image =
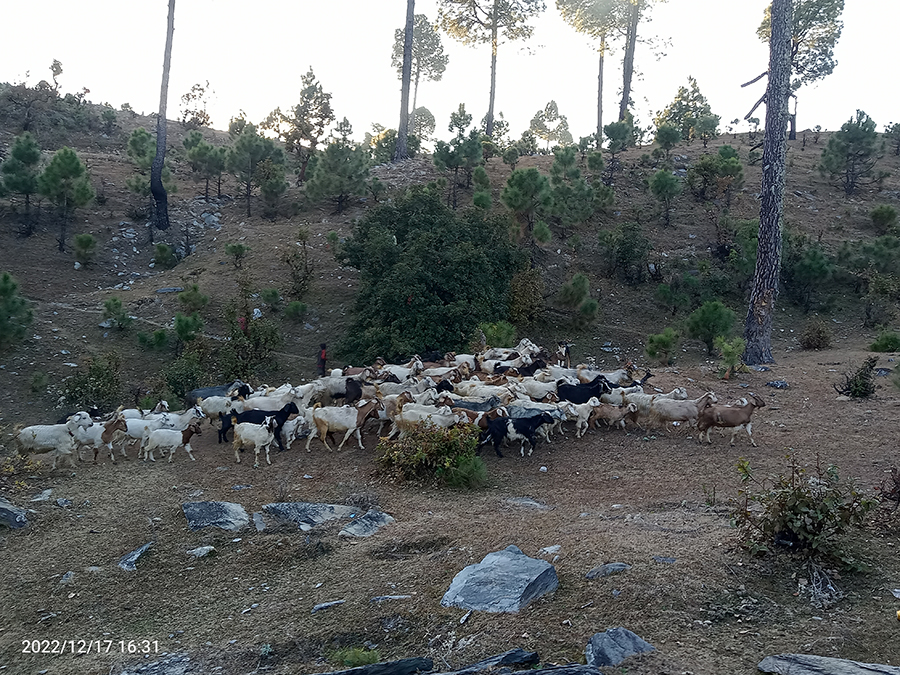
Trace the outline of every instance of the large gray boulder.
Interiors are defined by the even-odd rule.
[[[279,520],[295,524],[303,531],[308,531],[320,524],[329,520],[344,518],[349,518],[359,512],[357,508],[348,506],[316,503],[294,502],[274,503],[267,504],[262,507],[265,513]]]
[[[867,663],[862,663],[854,661],[807,654],[782,654],[765,657],[757,666],[761,672],[785,675],[900,675],[900,667]]]
[[[490,553],[479,563],[467,566],[455,577],[441,602],[442,606],[455,606],[465,609],[492,612],[518,612],[539,597],[556,589],[559,583],[555,568],[549,562],[528,557],[517,547],[512,545],[501,551]]]
[[[194,531],[212,526],[231,531],[237,531],[249,525],[249,517],[246,511],[240,504],[224,502],[205,501],[207,502],[190,502],[182,504],[183,511],[188,521],[189,527]]]
[[[376,509],[371,509],[364,515],[353,520],[345,526],[339,531],[339,536],[364,538],[374,535],[379,529],[396,521],[389,515]]]
[[[585,650],[587,664],[597,666],[614,666],[618,665],[628,658],[634,655],[655,650],[653,646],[632,632],[622,627],[610,628],[602,633],[596,633],[591,637]]]
[[[27,514],[26,510],[16,506],[4,498],[0,498],[0,525],[4,525],[12,529],[16,529],[24,527],[28,525]]]

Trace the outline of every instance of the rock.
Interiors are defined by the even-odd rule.
[[[150,548],[153,543],[152,541],[128,553],[121,558],[118,563],[119,567],[126,571],[136,571],[136,563],[140,556]]]
[[[115,323],[114,319],[110,318],[103,321],[98,324],[97,326],[105,329],[109,329],[115,327]]]
[[[378,596],[371,598],[370,603],[380,603],[386,601],[391,601],[400,600],[411,599],[412,595],[388,595],[384,596]]]
[[[75,262],[74,264],[74,268],[75,270],[79,270],[82,268],[82,264],[79,262]]]
[[[73,502],[71,500],[63,498],[58,498],[56,501],[57,507],[64,508],[72,506]]]
[[[317,675],[412,675],[415,673],[426,673],[433,670],[433,661],[428,658],[409,658],[395,661],[373,664],[340,671],[333,671],[326,673],[321,673]]]
[[[587,665],[604,666],[617,666],[632,655],[652,651],[656,649],[634,633],[621,627],[608,629],[602,633],[596,633],[591,637],[585,650]]]
[[[124,668],[118,675],[192,675],[211,672],[199,664],[193,664],[187,654],[181,653],[167,654],[164,658],[150,662],[144,660]]]
[[[765,386],[772,387],[778,389],[785,389],[789,388],[788,383],[784,380],[776,380],[774,381],[766,382]]]
[[[275,503],[267,504],[262,507],[265,513],[278,519],[296,524],[303,531],[309,531],[314,527],[326,521],[341,518],[350,518],[359,510],[349,506],[316,503],[296,502],[288,502],[286,503]]]
[[[196,558],[200,558],[208,556],[217,553],[215,547],[207,545],[209,546],[203,546],[187,551],[188,554],[193,556]]]
[[[490,553],[479,563],[467,566],[455,576],[450,587],[443,597],[441,605],[492,612],[518,612],[539,597],[556,589],[559,583],[555,568],[548,562],[527,557],[518,547],[512,545],[501,551]]]
[[[513,497],[505,500],[507,503],[519,506],[536,509],[537,510],[549,510],[553,507],[548,506],[528,497]]]
[[[467,675],[482,672],[501,667],[508,668],[513,666],[530,667],[539,662],[539,656],[537,652],[531,652],[516,648],[488,658],[466,667],[458,671],[455,671],[456,675]]]
[[[182,508],[188,521],[189,526],[193,531],[212,526],[231,531],[237,531],[249,525],[249,516],[242,506],[236,503],[207,501],[208,502],[190,502],[182,504]]]
[[[558,553],[561,549],[561,545],[551,545],[553,546],[548,546],[540,549],[538,552],[539,555],[545,555]]]
[[[894,597],[898,599],[900,599],[900,588],[896,589],[892,589],[891,592]]]
[[[185,289],[182,287],[163,287],[165,288],[156,289],[156,293],[160,294],[169,293],[175,293],[183,291]]]
[[[631,568],[631,565],[619,562],[614,562],[601,565],[592,569],[586,574],[586,578],[589,579],[600,578],[624,572]]]
[[[61,578],[59,583],[62,585],[70,585],[74,583],[74,575],[75,575],[74,571],[68,571]]]
[[[30,501],[33,502],[48,501],[53,490],[49,488],[44,490],[40,493],[34,496]]]
[[[260,309],[255,307],[252,311],[252,318],[255,319],[261,319],[262,317],[262,313]]]
[[[663,556],[657,556],[655,555],[651,557],[656,562],[663,563],[672,564],[676,562],[676,558]]]
[[[873,372],[875,376],[885,377],[891,374],[892,369],[888,368],[876,368]]]
[[[339,605],[343,604],[347,601],[343,600],[332,601],[318,604],[313,607],[311,613],[314,614],[319,611],[328,608]]]
[[[242,484],[237,484],[239,485],[234,485],[232,486],[232,490],[237,491],[241,490],[250,489],[252,488],[252,485]]]
[[[772,369],[766,366],[751,366],[751,369],[757,372],[768,372]]]
[[[853,399],[849,396],[845,395],[840,395],[836,397],[835,401],[844,402],[848,402],[852,400]]]
[[[370,509],[366,514],[359,518],[354,519],[352,522],[343,527],[338,536],[355,537],[368,537],[373,535],[381,528],[396,521],[393,517],[376,509]]]
[[[267,525],[263,516],[262,512],[254,512],[252,518],[253,518],[253,522],[257,532],[260,532],[266,529]]]
[[[806,654],[782,654],[766,657],[757,665],[760,672],[784,675],[900,675],[900,667],[865,663],[842,659]]]

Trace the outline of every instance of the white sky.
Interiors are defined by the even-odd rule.
[[[301,75],[311,66],[331,98],[337,118],[348,117],[359,140],[374,122],[396,128],[400,105],[399,80],[389,63],[395,30],[405,21],[406,0],[255,0],[177,0],[168,117],[177,117],[180,97],[195,83],[208,80],[215,94],[209,108],[214,128],[227,128],[229,118],[243,109],[256,124],[278,105],[286,109],[298,101]],[[49,66],[54,57],[63,63],[62,90],[71,93],[88,86],[90,101],[118,106],[128,101],[136,111],[150,113],[158,108],[168,0],[31,0],[4,4],[4,36],[0,43],[0,81],[20,81],[30,70],[29,84],[50,78]],[[638,35],[668,39],[665,57],[657,61],[647,45],[638,45],[633,96],[638,120],[646,127],[692,74],[723,124],[745,115],[763,92],[763,81],[742,90],[739,85],[765,70],[769,53],[755,35],[768,0],[670,0],[652,10],[650,23],[642,23]],[[590,43],[559,19],[554,0],[547,0],[548,9],[535,23],[534,37],[528,41],[501,45],[499,49],[496,106],[511,124],[511,136],[518,138],[536,111],[554,98],[576,138],[592,133],[596,124],[597,58]],[[846,0],[843,33],[835,51],[838,65],[833,75],[799,92],[798,129],[819,125],[835,130],[860,107],[882,128],[900,119],[900,92],[891,84],[895,34],[900,22],[900,3],[895,0]],[[450,61],[442,81],[420,83],[418,102],[435,113],[438,138],[448,138],[449,115],[462,101],[477,123],[487,111],[490,56],[489,46],[466,47],[442,35]],[[621,85],[621,44],[607,60],[604,123],[615,120]],[[417,0],[415,11],[435,20],[437,0]],[[755,114],[763,120],[764,107]]]

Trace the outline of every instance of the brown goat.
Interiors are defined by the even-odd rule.
[[[751,417],[756,408],[765,407],[765,402],[755,395],[751,394],[752,401],[744,401],[744,405],[711,405],[701,411],[697,419],[698,437],[698,443],[702,442],[704,431],[706,435],[707,442],[711,444],[710,431],[712,427],[725,428],[732,428],[732,433],[730,445],[734,446],[735,436],[742,427],[746,430],[752,446],[757,446],[752,436],[752,426]]]

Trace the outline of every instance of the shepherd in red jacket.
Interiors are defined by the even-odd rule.
[[[327,358],[326,347],[326,343],[321,343],[319,352],[317,360],[317,365],[318,373],[320,377],[324,377],[326,374],[326,364]]]

